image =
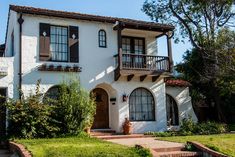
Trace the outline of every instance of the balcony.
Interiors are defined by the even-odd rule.
[[[130,81],[134,76],[138,76],[140,77],[140,81],[144,81],[144,79],[148,76],[152,76],[152,81],[154,82],[161,74],[166,73],[170,73],[170,66],[169,57],[161,56],[157,56],[141,54],[132,54],[122,53],[122,51],[119,52],[119,53],[114,56],[116,65],[115,74],[115,81],[117,81],[118,80],[120,76],[127,76],[127,81]]]

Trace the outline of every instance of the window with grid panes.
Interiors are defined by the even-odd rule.
[[[51,35],[50,36],[50,46],[51,60],[54,61],[68,61],[69,56],[68,55],[68,29],[67,27],[55,26],[50,26],[50,31]]]
[[[129,117],[131,121],[154,121],[155,119],[155,114],[154,99],[152,94],[151,93],[151,92],[144,88],[136,88],[131,94],[129,98],[129,115],[130,113]]]
[[[99,40],[99,47],[101,47],[106,48],[107,46],[107,40],[106,42],[107,38],[106,40],[106,34],[105,30],[99,30],[98,36]]]

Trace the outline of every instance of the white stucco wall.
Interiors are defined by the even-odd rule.
[[[140,87],[143,87],[147,89],[153,94],[155,102],[155,121],[143,122],[133,122],[133,133],[143,133],[149,131],[162,131],[166,130],[166,103],[165,92],[169,93],[177,99],[182,116],[183,117],[189,113],[193,113],[189,95],[187,95],[188,89],[182,90],[165,88],[165,84],[162,78],[158,79],[156,82],[152,82],[151,77],[147,77],[143,82],[139,82],[139,77],[135,77],[130,81],[128,82],[126,77],[121,77],[118,81],[114,81],[114,72],[115,67],[113,55],[117,54],[117,32],[113,30],[113,24],[66,19],[38,16],[23,15],[24,20],[22,34],[22,89],[25,95],[35,91],[36,84],[37,80],[41,79],[41,92],[46,92],[51,87],[71,78],[76,78],[80,79],[82,87],[89,91],[95,88],[103,88],[108,94],[109,98],[116,98],[115,104],[111,104],[114,102],[109,102],[109,124],[110,128],[120,132],[122,131],[122,125],[126,117],[129,117],[129,106],[128,102],[122,102],[122,95],[125,94],[130,95],[133,90]],[[53,25],[74,26],[79,26],[79,63],[71,63],[45,62],[39,61],[39,23],[48,23]],[[0,77],[0,87],[8,87],[8,96],[16,98],[18,94],[17,89],[18,82],[19,58],[19,37],[19,26],[17,22],[17,14],[11,13],[8,30],[14,30],[15,36],[15,56],[7,58],[0,58],[0,65],[8,65],[9,72],[8,76]],[[155,37],[157,33],[145,31],[129,30],[125,30],[122,35],[141,37],[145,37],[147,54],[157,55],[157,45]],[[81,73],[51,72],[43,72],[36,69],[43,63],[49,64],[66,66],[75,64],[83,68]],[[107,48],[100,48],[98,45],[98,31],[103,28],[107,34]],[[7,48],[10,45],[9,37],[7,41]],[[7,54],[10,54],[9,50],[10,49],[6,48]],[[11,33],[9,32],[7,36],[10,37]]]
[[[17,13],[13,11],[10,11],[9,14],[9,19],[8,23],[6,43],[5,52],[5,57],[0,57],[0,67],[7,67],[8,75],[6,76],[0,76],[0,88],[7,88],[7,96],[10,98],[17,98],[18,94],[18,80],[19,64],[18,60],[19,40],[19,28],[17,24]],[[12,56],[11,47],[11,35],[14,30],[14,50],[15,54],[16,55]]]
[[[189,94],[189,87],[173,87],[167,86],[166,89],[166,93],[175,99],[176,102],[178,107],[179,113],[179,120],[181,123],[182,119],[187,118],[190,116],[191,116],[194,121],[197,122],[197,118],[193,109],[193,108],[190,95]]]

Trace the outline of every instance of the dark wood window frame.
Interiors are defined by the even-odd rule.
[[[67,60],[53,60],[52,57],[52,53],[50,48],[50,53],[51,57],[50,61],[55,62],[70,62],[70,58],[69,45],[69,27],[68,26],[56,25],[51,25],[50,23],[50,30],[52,26],[53,27],[57,27],[66,28],[67,30],[67,39],[66,37],[67,41],[67,45],[66,43],[67,49]],[[50,47],[52,43],[51,40],[52,35],[56,35],[57,34],[52,34],[52,32],[50,32]],[[62,36],[64,35],[60,35],[58,36]],[[62,44],[62,43],[57,43],[60,44]],[[64,44],[65,46],[65,43],[63,43]],[[58,44],[56,43],[54,43],[56,44]]]
[[[129,100],[129,117],[130,121],[155,121],[155,102],[153,94],[147,89],[143,87],[139,87],[139,88],[134,89],[130,95]],[[141,90],[141,100],[140,98],[141,104],[141,111],[135,111],[137,110],[135,105],[137,104],[132,104],[132,101],[136,103],[138,98],[139,98],[137,94],[135,92],[139,91],[137,90]],[[147,116],[152,118],[146,119],[145,118],[145,117],[141,119],[137,119],[136,116],[137,112],[139,114],[152,114],[151,116],[149,115]],[[142,97],[142,91],[145,91],[147,95],[147,103],[144,104]],[[144,110],[143,106],[144,106],[152,110],[145,111]],[[132,114],[134,114],[135,118],[132,118]],[[149,102],[149,100],[151,101],[153,102]],[[146,110],[146,108],[144,109]],[[134,94],[136,95],[133,95]],[[132,100],[133,99],[135,100]]]
[[[175,100],[171,95],[167,94],[166,95],[166,99],[169,99],[170,103],[169,101],[170,104],[168,104],[167,100],[166,103],[167,117],[167,121],[168,125],[176,126],[179,125],[179,111],[178,106]],[[169,123],[169,118],[173,118],[172,119]],[[170,105],[172,106],[169,106]]]
[[[107,48],[107,35],[105,30],[104,29],[100,29],[98,33],[98,41],[99,47],[103,48]],[[101,34],[102,33],[104,34]]]
[[[145,38],[143,37],[127,36],[123,35],[125,36],[122,36],[122,39],[127,38],[125,39],[130,39],[130,44],[131,48],[130,46],[130,52],[133,53],[135,52],[135,45],[134,40],[136,39],[144,41],[143,42],[143,54],[146,54],[145,43]]]

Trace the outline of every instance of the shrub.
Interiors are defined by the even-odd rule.
[[[187,118],[184,118],[181,123],[180,125],[180,129],[179,134],[182,135],[186,136],[187,135],[191,135],[195,133],[196,126],[197,126],[195,122],[193,121],[191,117]]]
[[[22,100],[16,100],[10,99],[6,102],[6,106],[8,110],[8,120],[9,124],[8,129],[8,134],[13,137],[24,138],[46,137],[56,136],[55,135],[55,133],[59,128],[55,126],[50,125],[50,121],[53,121],[50,116],[53,109],[53,107],[49,106],[41,101],[41,95],[42,95],[39,91],[39,87],[40,81],[38,81],[37,84],[36,92],[35,94],[31,94],[26,98],[23,96]]]
[[[143,146],[135,145],[135,147],[134,148],[137,153],[142,157],[152,157],[152,155],[149,149],[145,148],[141,147]]]
[[[197,134],[202,135],[217,134],[224,133],[228,130],[227,129],[225,124],[215,123],[217,122],[212,122],[208,121],[208,122],[199,123],[195,129],[195,131],[193,131]]]
[[[95,102],[88,92],[81,88],[79,82],[71,80],[67,83],[63,83],[59,86],[60,88],[57,100],[53,100],[48,98],[42,99],[43,94],[39,92],[40,86],[40,81],[37,82],[37,86],[35,94],[31,94],[27,97],[24,97],[20,100],[16,100],[10,99],[6,102],[6,106],[9,112],[8,119],[9,122],[8,133],[11,137],[24,138],[33,138],[54,137],[68,134],[69,135],[76,135],[83,131],[86,127],[90,127],[92,125],[96,108]]]
[[[222,124],[214,122],[207,121],[207,122],[200,123],[196,123],[191,119],[193,118],[189,118],[187,119],[183,119],[180,126],[180,130],[178,131],[157,132],[146,132],[145,135],[152,135],[157,137],[161,137],[178,136],[182,136],[199,135],[203,135],[218,134],[227,132],[227,126],[224,124]]]
[[[94,115],[96,110],[96,107],[94,99],[90,96],[89,92],[88,92],[81,88],[79,82],[75,80],[74,80],[69,81],[69,82],[61,84],[60,87],[61,87],[59,99],[55,102],[57,102],[56,109],[57,111],[61,111],[63,114],[58,120],[64,123],[65,125],[64,131],[67,131],[64,133],[76,134],[88,127],[91,127],[92,124],[94,119]]]

